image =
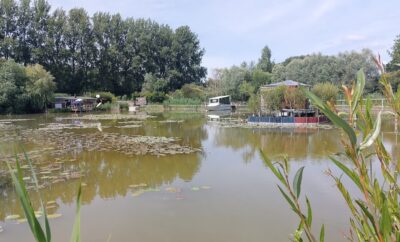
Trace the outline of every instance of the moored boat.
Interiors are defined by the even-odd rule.
[[[225,95],[227,96],[220,96],[209,98],[209,101],[206,107],[207,111],[228,111],[232,110],[231,99],[229,95]]]

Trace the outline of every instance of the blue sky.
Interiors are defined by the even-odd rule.
[[[228,67],[232,65],[238,65],[244,61],[256,61],[260,56],[262,47],[268,45],[272,51],[272,58],[278,63],[291,56],[314,53],[333,54],[345,51],[369,48],[375,53],[380,53],[384,62],[391,60],[386,51],[392,47],[395,37],[400,34],[400,0],[289,0],[250,0],[244,1],[232,0],[228,1],[218,0],[83,0],[49,0],[53,10],[58,7],[68,10],[74,7],[84,7],[90,15],[98,11],[114,13],[120,13],[123,17],[144,18],[150,18],[160,23],[167,24],[174,28],[183,25],[188,25],[199,37],[201,45],[206,51],[203,60],[203,65],[207,67],[210,73],[212,68]]]

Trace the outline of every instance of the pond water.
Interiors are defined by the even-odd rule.
[[[84,183],[81,213],[81,229],[82,241],[88,242],[107,241],[175,242],[234,241],[288,241],[297,225],[297,219],[281,196],[276,186],[277,180],[265,166],[259,154],[259,149],[276,161],[285,153],[289,156],[293,170],[305,165],[302,194],[307,194],[312,204],[316,231],[324,222],[328,241],[343,241],[348,225],[348,212],[342,198],[334,186],[334,182],[324,172],[329,168],[338,173],[326,156],[340,151],[340,131],[332,128],[241,128],[208,121],[204,114],[185,114],[163,113],[151,117],[144,115],[137,116],[121,115],[30,115],[0,118],[0,152],[1,156],[0,187],[0,225],[4,231],[0,233],[0,241],[34,241],[26,222],[9,218],[13,215],[24,216],[10,182],[4,161],[14,161],[13,154],[24,148],[32,160],[35,170],[39,177],[40,193],[47,205],[48,213],[58,217],[50,220],[54,241],[69,241],[75,212],[75,200],[79,183]],[[389,151],[397,158],[400,154],[400,146],[392,121],[384,124],[382,137]],[[25,180],[32,189],[31,174],[23,162]],[[34,206],[38,209],[38,196],[31,190]]]

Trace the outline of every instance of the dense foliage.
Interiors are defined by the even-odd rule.
[[[37,64],[35,65],[29,65],[26,67],[16,63],[12,60],[7,61],[3,60],[0,63],[0,113],[22,113],[41,112],[45,110],[53,95],[56,85],[53,81],[54,77],[41,66]]]
[[[329,101],[333,103],[335,103],[336,100],[339,93],[339,88],[334,85],[328,82],[324,82],[326,83],[319,83],[314,86],[313,85],[312,92],[323,101],[325,102]]]
[[[266,72],[259,68],[260,65],[255,66],[254,63],[247,64],[245,61],[241,66],[232,66],[231,68],[227,68],[215,69],[214,72],[213,77],[208,80],[207,84],[209,89],[208,93],[213,96],[222,95],[231,95],[233,100],[246,101],[251,96],[249,90],[253,90],[253,94],[257,92],[260,86],[270,83],[272,79],[272,73]]]
[[[351,51],[351,52],[340,53],[335,56],[331,56],[319,54],[315,54],[304,57],[304,56],[297,58],[291,58],[291,60],[275,65],[272,71],[273,81],[276,82],[287,80],[292,80],[312,85],[323,82],[329,82],[337,86],[351,83],[355,78],[356,73],[359,69],[363,68],[366,73],[366,92],[369,93],[374,92],[378,90],[378,71],[372,59],[372,50],[365,49],[360,52]]]
[[[61,9],[50,11],[50,4],[45,0],[22,0],[18,2],[14,0],[0,0],[0,57],[7,59],[14,59],[17,63],[28,64],[40,64],[54,76],[57,84],[57,91],[73,94],[79,94],[88,91],[109,91],[117,95],[131,94],[135,92],[141,92],[143,86],[146,92],[152,93],[173,91],[180,88],[187,83],[199,83],[206,76],[206,69],[200,65],[204,50],[200,48],[198,37],[185,25],[174,30],[167,25],[162,25],[150,20],[129,18],[124,19],[118,14],[111,14],[99,12],[90,17],[83,8],[74,8],[67,12]]]
[[[391,56],[392,60],[388,63],[386,67],[388,71],[393,71],[400,70],[400,35],[398,35],[394,42],[394,44],[391,50],[390,52],[389,50],[389,55]]]

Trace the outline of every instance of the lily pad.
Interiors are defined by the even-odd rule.
[[[52,205],[57,204],[56,201],[52,200],[50,201],[49,201],[45,204],[49,205]]]
[[[168,187],[164,190],[171,193],[175,193],[179,192],[180,189],[178,188],[172,187]]]
[[[20,225],[20,223],[24,223],[28,221],[27,220],[26,218],[21,218],[23,219],[18,219],[17,221]]]
[[[20,215],[14,214],[13,215],[9,215],[5,217],[5,220],[15,220],[20,218]]]
[[[201,189],[207,190],[212,188],[209,186],[204,186],[206,185],[202,186],[201,185]]]
[[[62,216],[62,214],[49,214],[47,215],[48,219],[53,219],[58,218]]]
[[[0,226],[0,233],[4,231],[5,230],[1,227],[3,226]]]
[[[144,194],[145,191],[143,190],[139,190],[132,193],[133,198],[134,197],[137,197],[143,194]]]
[[[201,189],[199,187],[195,186],[190,189],[193,191],[198,191]]]

